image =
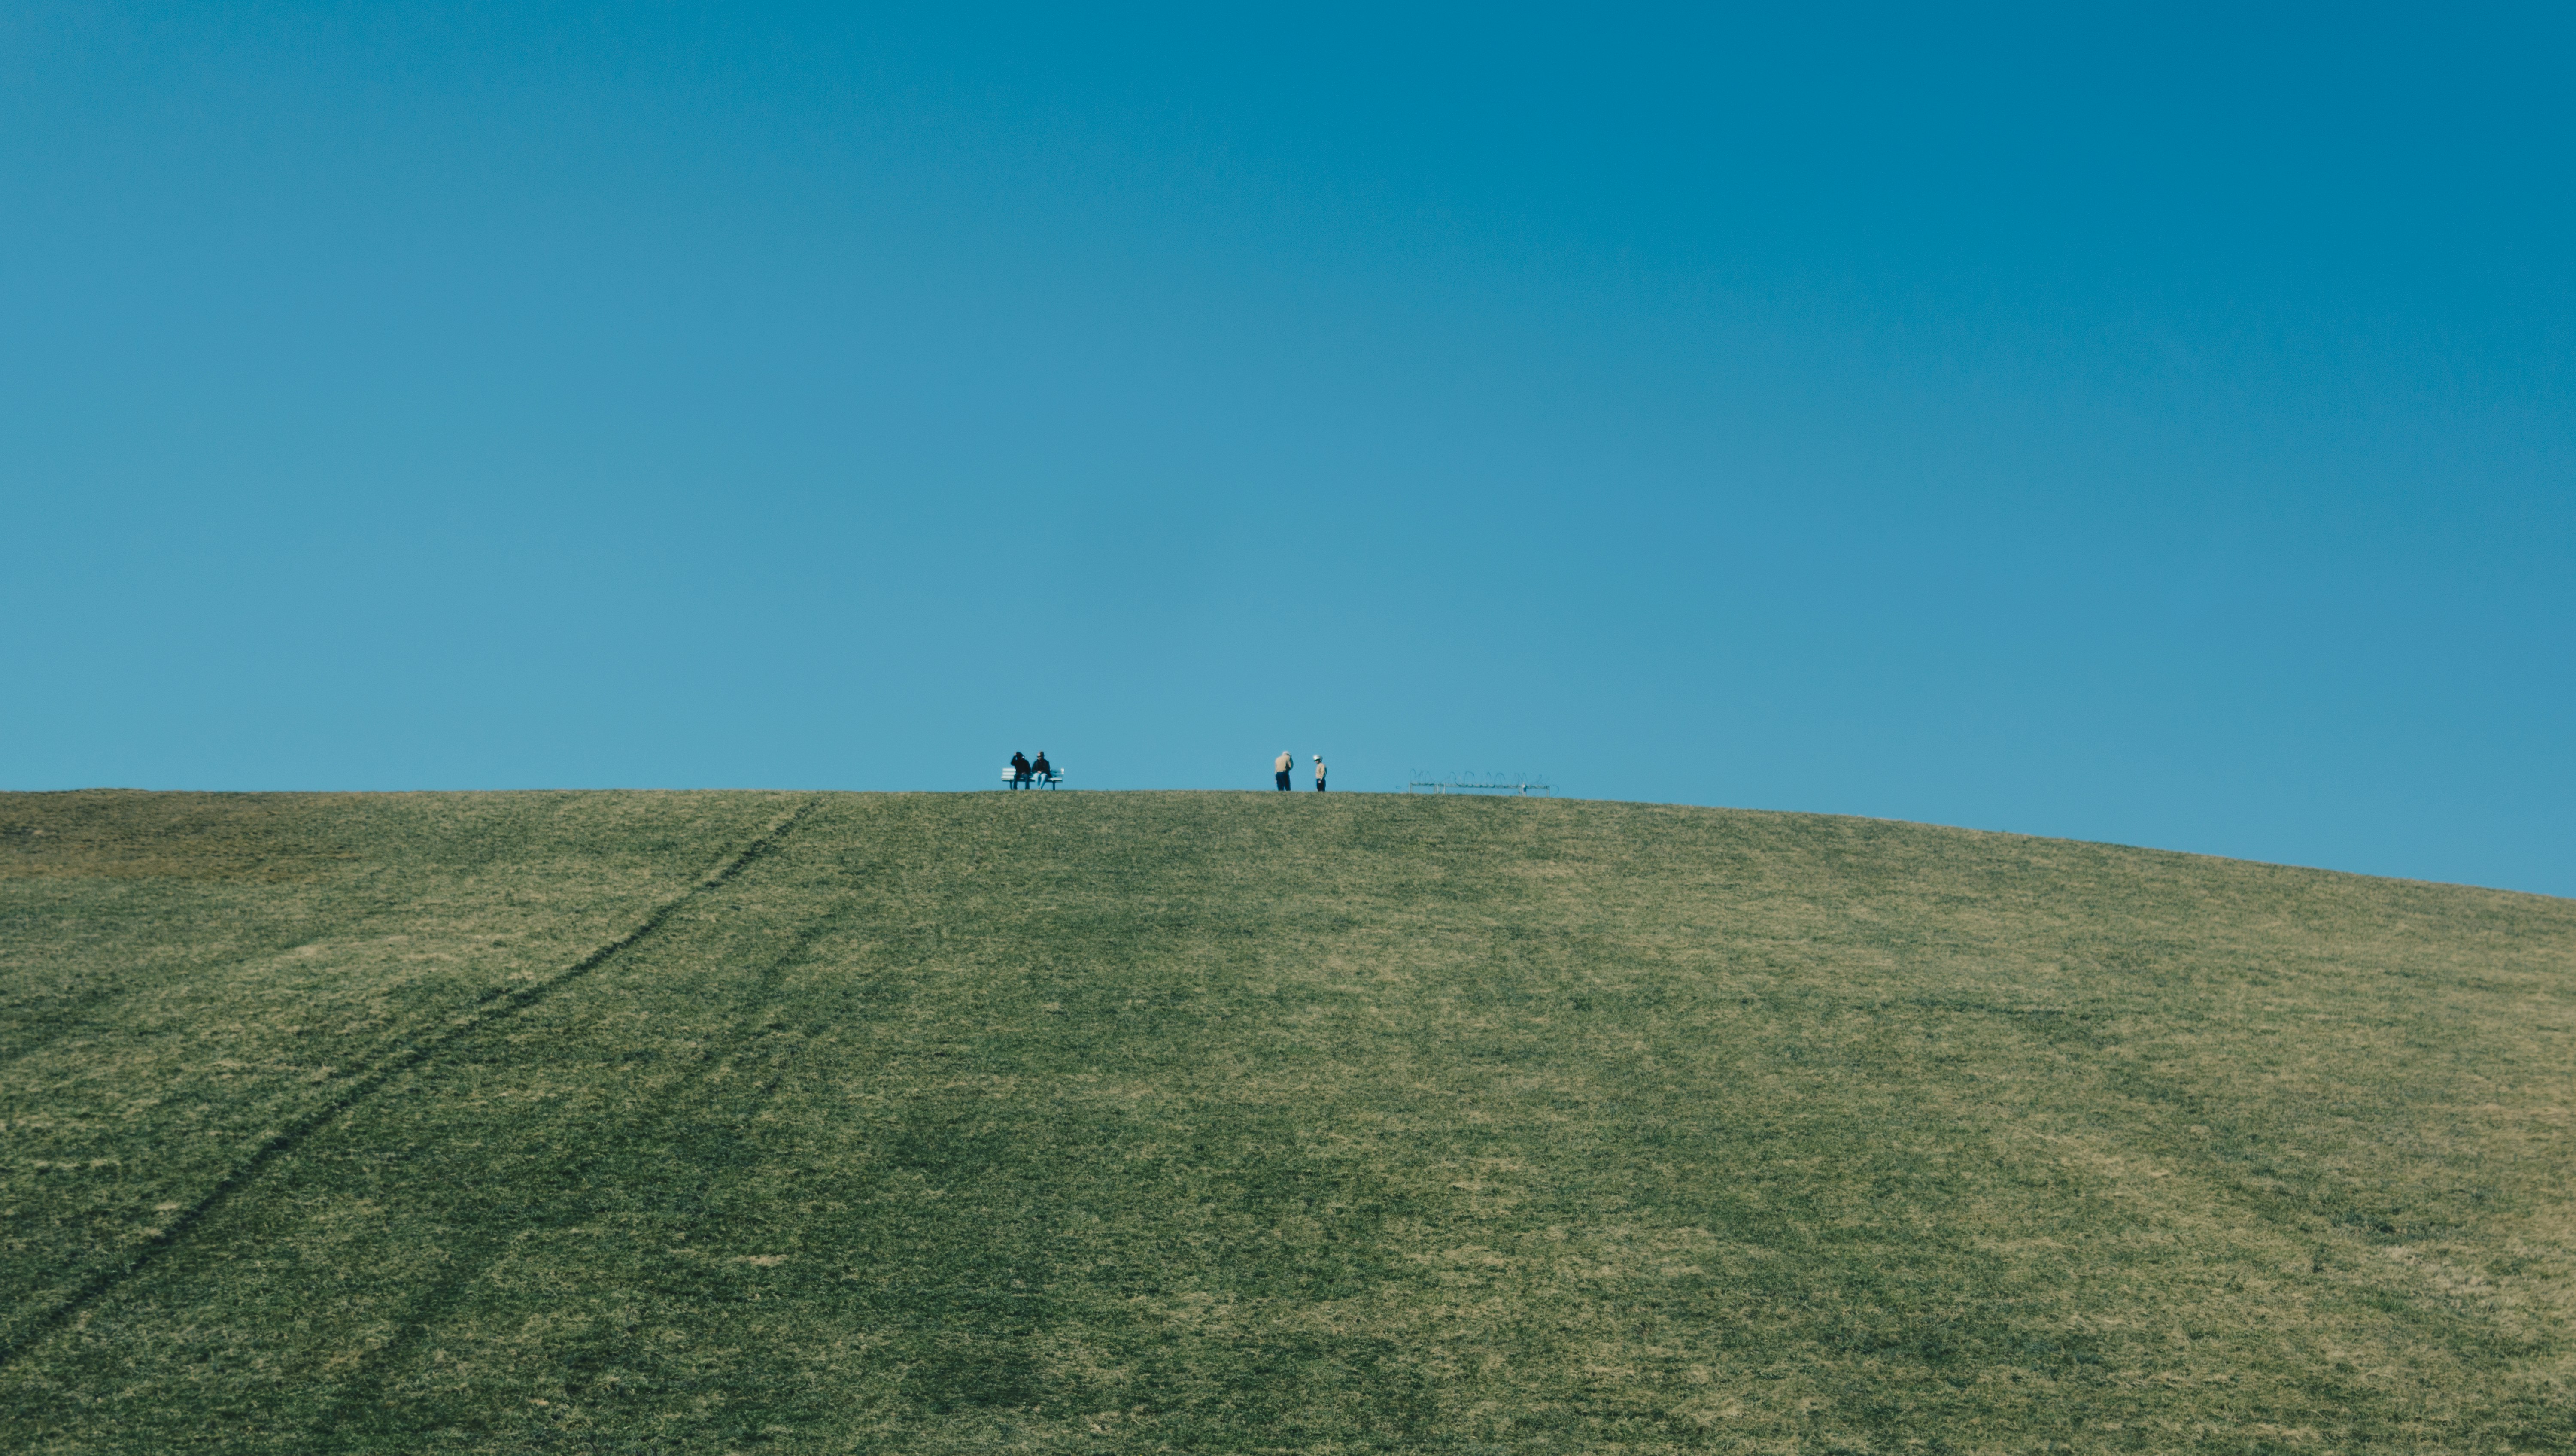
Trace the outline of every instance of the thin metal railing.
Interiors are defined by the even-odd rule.
[[[1552,794],[1552,785],[1525,774],[1462,773],[1439,777],[1427,776],[1417,769],[1414,778],[1407,782],[1406,792],[1453,793],[1509,793],[1523,796]]]

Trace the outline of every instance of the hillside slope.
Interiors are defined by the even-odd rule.
[[[1856,819],[1596,803],[1259,794],[0,795],[0,1447],[17,1451],[2569,1450],[2576,1442],[2571,1052],[2576,1052],[2576,902]]]

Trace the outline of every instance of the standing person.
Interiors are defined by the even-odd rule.
[[[1327,765],[1320,755],[1313,755],[1314,784],[1315,792],[1326,792]]]
[[[1021,752],[1015,750],[1009,763],[1013,771],[1012,788],[1019,789],[1027,786],[1032,769],[1030,762]]]
[[[1293,752],[1283,749],[1274,762],[1276,788],[1281,792],[1291,791],[1291,771],[1293,767]]]
[[[1053,771],[1045,751],[1041,749],[1030,769],[1034,780],[1041,784],[1047,782]]]

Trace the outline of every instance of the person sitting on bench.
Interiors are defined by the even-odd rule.
[[[1012,785],[1015,789],[1027,786],[1032,772],[1032,765],[1022,753],[1015,751],[1010,760],[1010,766],[1012,770]]]
[[[1037,783],[1048,782],[1053,772],[1045,751],[1041,750],[1030,769]]]

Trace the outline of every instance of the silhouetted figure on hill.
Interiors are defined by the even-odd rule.
[[[1022,753],[1015,751],[1009,763],[1013,771],[1012,786],[1015,790],[1028,786],[1032,769],[1030,762]]]
[[[1041,783],[1046,782],[1054,772],[1045,752],[1041,749],[1031,768],[1034,779]]]

